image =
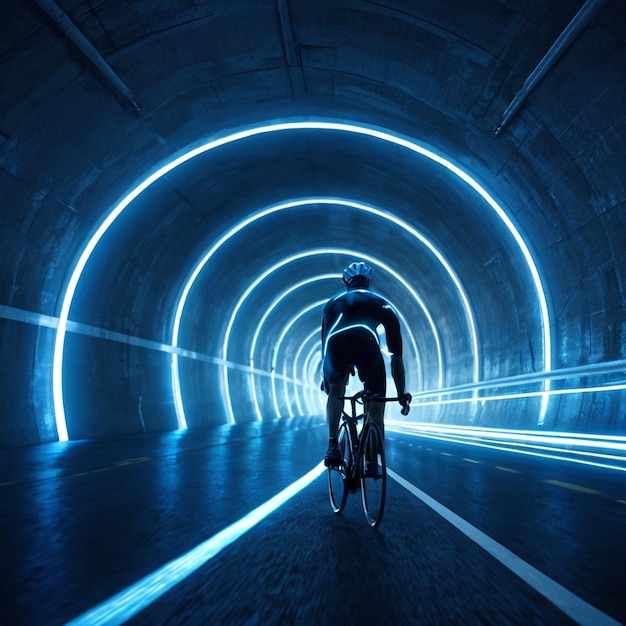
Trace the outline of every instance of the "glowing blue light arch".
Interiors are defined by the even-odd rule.
[[[252,282],[248,286],[234,307],[224,336],[224,342],[222,350],[222,359],[227,363],[229,339],[238,313],[245,301],[256,288],[277,270],[293,262],[317,255],[341,255],[353,258],[360,258],[381,268],[389,274],[400,283],[422,310],[427,320],[436,343],[438,369],[438,383],[440,387],[443,382],[443,360],[441,344],[438,331],[430,313],[424,302],[412,286],[396,271],[379,259],[360,251],[341,248],[320,248],[298,253],[281,260],[267,269]],[[228,366],[223,366],[223,381],[228,418],[230,422],[234,422],[234,415],[229,391],[228,372]],[[271,372],[272,392],[275,396],[275,363],[273,363]],[[280,337],[275,350],[275,356],[278,352],[280,344],[286,333],[285,328]],[[181,384],[176,380],[177,385]],[[277,400],[274,405],[277,407]]]
[[[447,159],[418,143],[387,131],[369,126],[343,122],[319,120],[298,120],[254,126],[202,143],[184,152],[155,171],[130,191],[108,214],[90,237],[72,272],[63,296],[55,340],[53,359],[53,394],[56,426],[59,440],[65,442],[68,438],[63,391],[63,360],[69,313],[80,278],[91,255],[104,235],[115,221],[128,207],[137,198],[156,181],[179,166],[201,154],[217,148],[243,139],[268,133],[307,129],[319,131],[325,130],[350,133],[367,136],[405,148],[438,163],[463,181],[480,196],[494,211],[513,237],[525,260],[536,290],[542,324],[544,372],[549,372],[551,368],[551,352],[550,321],[546,297],[537,267],[527,244],[505,211],[478,182],[467,173]],[[193,279],[187,285],[179,302],[172,334],[173,347],[177,347],[180,319]],[[178,378],[178,359],[174,353],[172,368],[172,379]],[[545,394],[543,398],[540,422],[545,412],[549,396]],[[184,415],[180,399],[175,397],[175,403],[178,415]],[[544,389],[549,389],[550,381],[545,380]],[[202,268],[200,264],[196,269],[199,274]],[[179,422],[180,427],[187,425]]]
[[[254,371],[255,363],[254,356],[259,337],[266,322],[273,311],[289,296],[302,288],[323,280],[332,280],[340,284],[341,274],[324,274],[313,276],[298,282],[283,291],[270,303],[254,331],[250,347],[249,358],[252,393],[257,419],[261,420],[261,413],[256,388]],[[397,311],[405,329],[405,334],[411,344],[416,360],[418,371],[418,379],[421,379],[421,365],[416,340],[407,321],[401,311]],[[297,357],[293,363],[293,380],[297,379],[296,371],[297,363]],[[438,353],[440,376],[443,368],[440,349]],[[296,403],[302,414],[299,396],[296,392]],[[425,316],[432,321],[432,317],[429,313]],[[314,333],[320,334],[319,326]],[[425,307],[425,303],[420,301],[420,306]],[[438,345],[437,340],[435,336],[435,344]],[[312,385],[317,389],[317,385]],[[273,406],[277,406],[276,401]]]
[[[275,374],[277,367],[278,352],[283,341],[291,329],[299,320],[310,312],[317,309],[321,311],[322,307],[326,304],[327,299],[323,299],[308,305],[296,313],[284,326],[278,338],[271,367],[272,374],[271,381],[272,394],[274,399],[274,404],[277,411],[276,417],[279,418],[282,416],[278,407],[278,395],[276,389],[276,383]],[[286,401],[288,413],[288,417],[295,417],[291,407],[292,403],[288,401],[290,395],[288,386],[289,382],[284,378],[287,372],[285,367],[283,367],[282,377],[283,385],[283,392],[282,396]],[[293,395],[294,401],[298,407],[298,392],[294,383]]]
[[[351,200],[340,198],[315,197],[295,200],[270,206],[256,212],[243,219],[222,235],[219,239],[200,260],[192,272],[177,307],[174,323],[173,345],[178,346],[178,331],[185,303],[192,286],[202,270],[219,249],[233,237],[255,222],[275,213],[307,206],[323,204],[346,207],[370,214],[390,222],[408,233],[428,249],[441,265],[452,281],[459,295],[468,326],[473,352],[473,381],[478,382],[480,362],[476,326],[467,295],[458,277],[447,260],[431,241],[410,225],[399,218],[378,208]],[[178,366],[178,357],[175,352],[172,359],[172,386],[179,425],[183,429],[186,424]],[[411,289],[412,294],[425,314],[436,340],[437,356],[439,365],[439,387],[443,381],[442,365],[443,361],[441,347],[435,324],[420,297]],[[225,334],[225,346],[222,352],[222,358],[227,362],[227,347],[234,319],[242,305],[258,283],[255,282],[247,288],[235,307]],[[228,371],[226,366],[223,370],[223,382],[227,406],[227,417],[231,424],[234,420],[229,394]],[[353,254],[366,258],[360,252]],[[268,271],[259,282],[272,272]]]
[[[280,304],[287,297],[298,290],[315,282],[320,281],[338,278],[339,274],[321,274],[298,282],[283,291],[270,303],[258,324],[253,334],[249,352],[249,361],[251,372],[251,386],[254,406],[256,412],[257,420],[261,420],[261,412],[256,391],[256,387],[253,373],[254,365],[254,356],[259,336],[266,321],[271,314]]]
[[[319,378],[318,376],[317,381],[310,371],[308,377],[304,363],[302,366],[300,375],[298,371],[303,351],[308,344],[312,342],[316,345],[320,342],[320,329],[317,325],[309,334],[299,341],[299,346],[294,357],[292,365],[292,378],[296,381],[308,382],[304,392],[305,393],[312,388],[319,389]],[[306,407],[308,407],[308,412],[312,412],[310,407],[314,406],[307,400],[306,406],[301,403],[300,394],[295,393],[296,404],[299,415],[305,415],[307,412]],[[296,386],[294,383],[294,393],[296,390]]]
[[[312,345],[304,359],[303,367],[304,377],[306,379],[312,380],[318,375],[321,370],[322,363],[321,358],[321,351],[318,344]],[[324,407],[324,401],[318,387],[313,388],[307,388],[307,406],[312,407],[317,406],[322,414]],[[319,337],[319,328],[316,330]]]

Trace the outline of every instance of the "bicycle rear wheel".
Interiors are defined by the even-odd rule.
[[[363,509],[368,523],[374,528],[378,527],[382,519],[386,494],[386,465],[384,443],[382,433],[378,425],[372,422],[367,422],[362,433],[362,443],[360,455],[360,474]]]
[[[344,461],[343,465],[339,468],[328,468],[328,483],[330,503],[334,513],[339,514],[342,512],[345,506],[348,494],[347,477],[352,468],[353,461],[352,444],[349,431],[347,425],[344,421],[340,427],[338,433],[338,446],[342,453]]]

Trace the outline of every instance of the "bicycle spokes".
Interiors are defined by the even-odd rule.
[[[363,395],[363,391],[350,398],[341,398],[352,402],[352,416],[344,412],[338,434],[338,446],[342,453],[343,463],[339,468],[328,468],[328,484],[331,506],[334,512],[338,514],[342,512],[345,506],[348,493],[354,493],[361,487],[363,509],[368,523],[375,528],[379,525],[382,519],[386,494],[386,468],[383,431],[376,422],[366,419],[367,407],[362,414],[357,414],[356,403]],[[359,433],[359,420],[364,420],[364,424]],[[387,401],[391,398],[379,398],[378,401]]]
[[[348,488],[346,479],[347,473],[349,473],[353,464],[352,444],[350,434],[347,426],[344,422],[341,426],[338,433],[338,446],[342,453],[343,459],[343,465],[338,468],[328,468],[328,481],[329,495],[332,509],[337,514],[341,513],[345,505],[348,493]]]
[[[386,494],[386,469],[383,438],[378,425],[369,422],[365,427],[363,435],[363,452],[361,456],[361,486],[363,507],[366,518],[369,524],[374,527],[378,526],[382,519]]]

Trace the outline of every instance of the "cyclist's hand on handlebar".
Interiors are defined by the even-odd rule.
[[[405,416],[409,414],[410,408],[410,404],[412,400],[412,397],[410,393],[404,393],[399,397],[399,401],[402,406],[401,414]]]

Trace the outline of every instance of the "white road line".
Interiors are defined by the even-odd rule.
[[[396,473],[387,468],[388,474],[401,485],[504,565],[581,626],[620,626],[619,622],[589,604],[538,570],[478,529]]]
[[[105,625],[109,626],[122,624],[154,602],[177,584],[189,576],[225,548],[231,544],[320,476],[325,469],[322,461],[316,467],[266,502],[236,522],[181,556],[173,560],[119,593],[69,622],[67,626],[75,626],[79,625],[90,626]]]

